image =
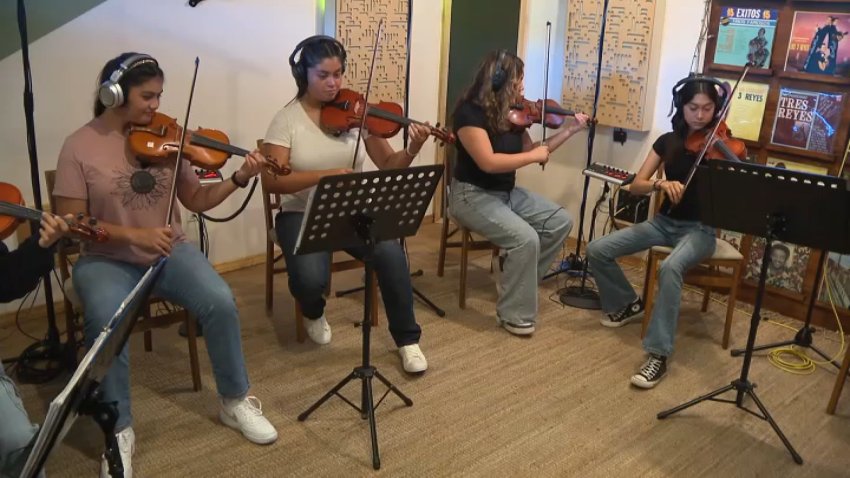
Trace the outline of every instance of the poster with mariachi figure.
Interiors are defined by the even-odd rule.
[[[778,10],[735,6],[721,6],[717,40],[714,56],[714,63],[739,66],[749,63],[755,68],[769,68],[778,16]]]
[[[812,12],[797,11],[795,15],[791,32],[785,66],[785,71],[794,71],[817,74],[844,77],[850,77],[850,14],[844,13]]]

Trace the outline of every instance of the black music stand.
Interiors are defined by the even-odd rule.
[[[395,239],[416,234],[442,174],[442,166],[436,165],[400,169],[329,176],[321,179],[308,204],[295,250],[296,254],[338,250],[365,246],[367,251],[362,260],[365,264],[366,290],[372,290],[374,247],[377,242]],[[380,466],[375,417],[375,410],[391,391],[409,407],[414,403],[370,364],[370,343],[372,296],[366,292],[362,326],[362,363],[297,418],[301,422],[335,394],[360,413],[362,419],[368,419],[371,435],[373,468],[377,470]],[[361,403],[359,407],[338,392],[355,378],[361,380]],[[376,404],[373,399],[372,378],[378,378],[388,389]]]
[[[114,402],[102,402],[100,383],[117,355],[121,352],[139,316],[139,311],[147,302],[156,281],[167,259],[162,257],[157,263],[151,266],[120,306],[81,361],[74,374],[64,388],[51,403],[43,425],[34,440],[30,454],[20,476],[26,478],[35,477],[41,471],[53,448],[65,435],[79,415],[90,415],[99,425],[104,435],[110,477],[124,477],[124,471],[114,427],[117,420],[117,409]]]
[[[766,238],[756,297],[740,377],[723,387],[657,415],[661,419],[707,400],[730,403],[768,422],[791,454],[795,462],[801,465],[803,461],[754,392],[755,384],[749,381],[748,376],[759,321],[767,274],[769,252],[774,240],[781,240],[811,247],[845,253],[850,252],[850,230],[848,226],[848,193],[846,179],[785,170],[754,164],[713,161],[707,166],[700,166],[699,192],[702,222],[711,226]],[[744,395],[750,396],[762,414],[757,413],[743,406]],[[735,389],[736,400],[718,399],[714,397]]]

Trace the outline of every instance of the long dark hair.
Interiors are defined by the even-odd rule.
[[[495,133],[502,133],[508,131],[511,127],[507,119],[510,108],[517,100],[518,92],[515,87],[516,80],[522,78],[524,70],[524,63],[519,57],[512,53],[502,50],[496,50],[488,54],[479,66],[472,83],[460,97],[457,106],[464,102],[471,102],[477,104],[484,110],[487,120],[488,127]],[[493,78],[499,70],[505,71],[499,82],[494,83]]]
[[[153,78],[162,78],[164,81],[164,73],[156,62],[144,62],[124,72],[118,83],[123,91],[126,99],[131,88],[142,84]],[[98,89],[120,66],[127,59],[139,53],[134,52],[125,52],[107,62],[102,69],[98,77]],[[100,116],[106,110],[106,106],[100,101],[96,89],[93,112],[95,117]]]
[[[344,47],[341,42],[333,38],[322,35],[307,38],[296,47],[290,57],[290,65],[298,90],[295,99],[300,99],[305,95],[308,87],[308,69],[314,67],[327,58],[338,58],[342,65],[342,71],[345,72],[347,55]],[[295,56],[300,51],[300,55],[297,61],[295,61]]]
[[[704,94],[712,100],[715,106],[715,116],[723,106],[721,97],[715,84],[707,81],[693,81],[683,85],[677,94],[676,111],[671,121],[674,133],[684,141],[689,133],[689,127],[684,117],[684,107],[698,94]],[[717,120],[716,118],[709,123],[708,127],[713,127]]]

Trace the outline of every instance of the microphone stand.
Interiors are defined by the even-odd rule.
[[[569,257],[570,270],[580,271],[581,281],[581,286],[570,286],[562,289],[559,297],[561,302],[566,305],[578,308],[593,310],[601,308],[598,292],[592,289],[586,288],[587,270],[587,263],[581,256],[581,248],[584,231],[584,225],[587,203],[590,177],[585,175],[584,179],[582,199],[580,208],[579,223],[576,252]],[[596,83],[594,92],[593,119],[597,116],[601,82],[601,74],[604,46],[604,40],[609,0],[604,0],[601,24],[598,49]],[[595,134],[597,125],[597,121],[591,121],[589,127],[587,145],[588,151],[586,169],[592,164]],[[559,270],[544,277],[546,279],[565,271],[561,267]],[[592,239],[594,230],[590,230],[588,243]]]
[[[66,368],[74,368],[76,346],[70,334],[68,343],[63,347],[57,326],[53,300],[52,281],[49,272],[42,277],[48,326],[46,339],[33,344],[25,349],[18,358],[4,361],[9,362],[17,361],[19,365],[18,376],[22,382],[44,383],[54,378]],[[34,121],[34,101],[28,45],[26,9],[23,0],[17,0],[17,19],[21,43],[24,79],[24,92],[23,97],[33,198],[36,209],[43,210]],[[38,234],[39,223],[34,221],[30,225],[34,235]],[[33,367],[29,364],[34,361],[45,361],[44,367]]]

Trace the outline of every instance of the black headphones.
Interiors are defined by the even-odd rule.
[[[296,46],[289,58],[289,62],[291,69],[293,75],[299,88],[307,86],[307,71],[301,56],[296,62],[295,57],[306,45],[322,42],[332,42],[338,47],[341,53],[342,69],[344,74],[346,67],[346,61],[347,55],[344,47],[340,41],[335,38],[325,35],[314,35],[303,40]]]
[[[700,74],[692,74],[687,77],[677,82],[672,89],[672,104],[669,116],[673,114],[673,109],[679,109],[683,106],[682,102],[681,91],[686,84],[700,82],[713,84],[717,88],[719,97],[715,109],[715,118],[719,117],[723,108],[728,100],[729,93],[724,84],[715,78],[707,77]]]
[[[154,58],[145,54],[133,54],[122,61],[115,71],[103,82],[98,90],[98,100],[107,108],[114,108],[122,106],[126,100],[125,93],[119,82],[126,72],[137,66],[148,63],[152,63],[158,67],[158,63]]]
[[[508,74],[506,69],[503,64],[502,65],[507,50],[501,49],[500,48],[498,57],[495,64],[494,71],[492,77],[492,89],[495,91],[499,91],[505,84],[507,80]]]

